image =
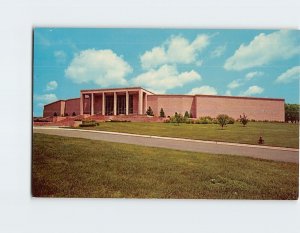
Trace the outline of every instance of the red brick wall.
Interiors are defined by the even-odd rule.
[[[196,115],[195,107],[195,103],[194,96],[184,95],[148,95],[148,106],[152,106],[151,107],[155,116],[159,116],[160,112],[161,107],[164,111],[166,116],[172,116],[177,112],[183,114],[186,112],[184,111],[192,112],[193,117],[194,116]]]
[[[60,115],[64,114],[63,108],[64,108],[65,101],[57,101],[55,102],[44,106],[43,114],[43,118],[44,117],[54,116],[55,111],[57,114],[57,116],[62,116]]]
[[[249,119],[262,120],[280,121],[284,121],[284,100],[257,99],[247,98],[222,97],[216,96],[196,96],[197,117],[206,116],[216,117],[219,114],[226,114],[234,118],[234,119],[238,119],[241,114],[245,113]]]
[[[74,111],[76,115],[80,115],[80,98],[76,98],[74,99],[70,99],[65,101],[65,114],[68,114],[69,116],[73,116],[72,115]]]

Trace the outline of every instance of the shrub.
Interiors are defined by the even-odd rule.
[[[189,118],[190,116],[191,115],[187,112],[189,111],[185,111],[184,118]]]
[[[199,124],[212,124],[213,123],[213,119],[209,116],[203,116],[205,117],[200,117],[196,122]]]
[[[86,120],[81,122],[83,123],[78,126],[82,127],[92,127],[100,125],[99,124],[99,123],[93,120]]]
[[[229,116],[225,114],[221,114],[217,116],[218,123],[221,125],[222,129],[223,129],[223,128],[227,123],[228,125],[229,120]]]
[[[152,109],[149,105],[148,111],[147,109],[146,114],[150,116],[154,116],[154,114]]]
[[[72,116],[76,116],[76,113],[74,112],[73,111]]]
[[[67,118],[68,114],[69,113],[65,113],[64,117],[65,115]]]
[[[57,117],[58,116],[57,112],[54,112],[54,115],[52,116]]]
[[[234,124],[235,122],[234,118],[230,117],[229,116],[228,123],[229,124]]]
[[[186,119],[184,118],[182,114],[175,112],[175,115],[171,117],[170,118],[170,122],[173,123],[177,123],[178,126],[179,124],[180,123],[184,123]]]
[[[160,113],[160,117],[165,117],[165,114],[163,108],[161,108]]]
[[[245,114],[243,112],[243,115],[240,115],[240,123],[244,125],[242,126],[246,126],[246,124],[247,124],[249,120]]]

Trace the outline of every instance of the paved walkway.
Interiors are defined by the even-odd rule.
[[[243,144],[220,142],[185,139],[165,137],[132,134],[102,131],[75,129],[68,129],[53,127],[33,127],[33,133],[41,133],[61,136],[81,138],[114,142],[133,144],[145,146],[165,148],[188,151],[201,152],[216,154],[226,154],[243,156],[263,159],[286,162],[299,163],[299,150],[297,149],[277,147],[263,146]]]

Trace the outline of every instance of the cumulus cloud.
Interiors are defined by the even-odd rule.
[[[263,75],[264,73],[265,72],[255,71],[254,72],[250,72],[246,74],[245,78],[247,79],[245,80],[250,80],[256,77],[259,77]]]
[[[232,96],[231,90],[226,90],[225,95],[228,96]]]
[[[197,53],[201,51],[209,45],[209,36],[204,34],[202,35],[198,35],[191,43],[185,38],[181,36],[173,36],[165,42],[160,46],[152,48],[150,51],[146,51],[140,58],[142,68],[146,69],[155,68],[161,65],[166,64],[177,64],[175,63],[184,64],[189,64],[197,62]]]
[[[206,85],[203,86],[195,88],[192,89],[188,94],[194,95],[197,94],[212,95],[217,95],[217,90],[213,87]]]
[[[125,78],[126,75],[132,72],[131,66],[121,57],[116,54],[111,50],[102,50],[88,49],[76,54],[68,67],[65,71],[66,77],[79,84],[84,83],[93,83],[100,86],[105,87],[115,85],[122,86],[127,84],[127,80]]]
[[[281,30],[268,34],[262,33],[257,36],[247,45],[243,44],[235,51],[234,55],[228,58],[223,67],[227,70],[242,70],[253,67],[258,67],[266,65],[273,61],[280,60],[285,60],[300,54],[299,31]]]
[[[47,83],[46,89],[47,91],[54,90],[56,89],[58,85],[56,81],[51,81]]]
[[[227,86],[229,89],[233,89],[237,88],[242,85],[244,84],[240,81],[242,80],[233,80],[232,82],[227,85]]]
[[[239,95],[246,96],[250,96],[258,94],[261,94],[264,90],[263,88],[255,85],[254,86],[250,86],[246,91],[240,93],[242,94]]]
[[[300,66],[296,66],[294,67],[289,69],[285,72],[280,75],[275,81],[277,83],[289,83],[295,80],[299,80],[300,78]]]
[[[66,60],[67,56],[65,52],[61,50],[56,51],[54,53],[54,57],[55,57],[57,62],[60,63],[64,63]]]
[[[34,95],[34,101],[43,102],[41,103],[40,104],[44,103],[45,104],[47,104],[53,102],[57,100],[57,96],[55,94],[51,93],[51,94],[38,95]]]
[[[179,73],[175,65],[164,65],[157,69],[152,69],[146,72],[139,75],[131,80],[133,84],[138,86],[142,86],[157,93],[165,93],[167,90],[172,89],[177,87],[181,87],[186,84],[194,81],[198,81],[202,79],[200,74],[193,70],[186,72]]]
[[[227,46],[228,45],[224,45],[216,47],[213,51],[212,51],[210,55],[212,58],[217,57],[219,57],[223,55],[226,50]]]

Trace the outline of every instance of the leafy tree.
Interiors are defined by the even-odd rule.
[[[178,126],[180,122],[181,123],[185,122],[185,119],[182,114],[175,112],[175,115],[170,118],[170,122],[176,123]]]
[[[299,122],[299,109],[300,105],[296,104],[285,104],[285,120],[286,122],[290,122],[294,123]]]
[[[240,123],[244,125],[242,126],[246,126],[246,124],[247,124],[249,120],[245,114],[243,112],[243,115],[240,115]]]
[[[160,113],[160,117],[165,117],[165,114],[163,108],[161,108]]]
[[[228,125],[229,120],[229,116],[225,114],[221,114],[217,116],[217,120],[220,125],[221,125],[222,129],[223,129],[223,128],[227,123]]]
[[[184,118],[189,118],[190,116],[188,112],[189,111],[185,111]]]
[[[154,114],[152,109],[149,105],[148,111],[147,109],[146,114],[150,116],[154,116]]]

